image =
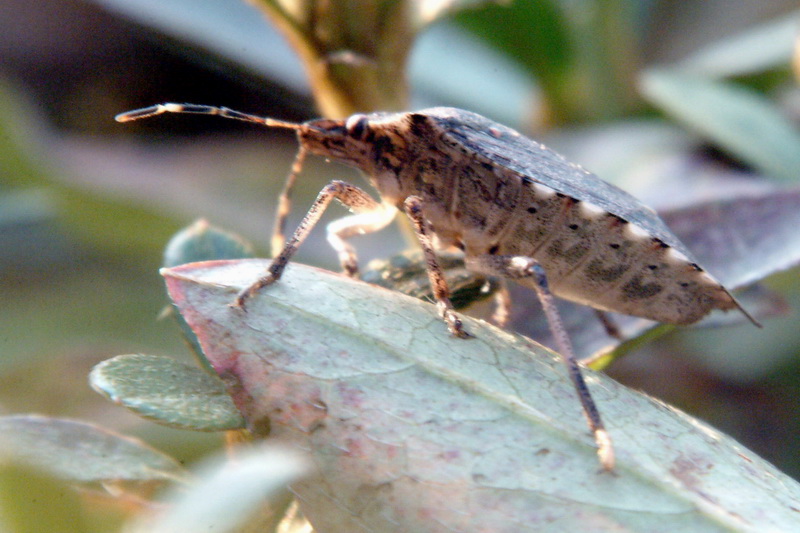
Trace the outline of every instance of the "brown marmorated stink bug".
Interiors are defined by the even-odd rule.
[[[356,214],[328,224],[328,238],[347,274],[357,276],[358,268],[355,252],[345,239],[385,228],[401,208],[409,216],[426,258],[428,275],[440,314],[453,336],[469,337],[452,307],[435,248],[456,247],[463,251],[466,267],[472,271],[515,281],[536,290],[597,444],[600,463],[606,471],[614,468],[613,447],[584,380],[554,303],[553,295],[601,310],[623,313],[672,324],[691,324],[715,309],[738,309],[758,326],[727,289],[705,271],[653,211],[628,194],[602,180],[548,148],[478,114],[451,108],[433,108],[416,112],[357,114],[343,120],[316,119],[300,125],[211,106],[167,103],[117,115],[120,123],[166,113],[209,114],[296,131],[300,147],[280,200],[272,249],[280,250],[265,275],[237,296],[234,304],[242,308],[249,297],[279,279],[286,265],[334,198]],[[356,186],[333,180],[321,192],[290,239],[283,245],[283,225],[289,210],[289,192],[308,152],[361,169],[381,196],[381,203]]]

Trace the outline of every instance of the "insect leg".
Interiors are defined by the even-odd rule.
[[[466,338],[470,336],[463,328],[462,321],[457,315],[449,298],[449,290],[442,270],[437,259],[427,223],[422,215],[422,199],[416,196],[410,196],[404,201],[405,212],[411,220],[414,230],[422,248],[426,261],[428,277],[440,315],[447,325],[448,329],[452,335],[462,338]]]
[[[307,152],[305,147],[301,145],[293,163],[289,174],[286,179],[278,201],[278,207],[276,212],[273,233],[271,239],[271,253],[272,257],[276,257],[280,252],[286,242],[285,235],[285,229],[286,221],[291,209],[291,193],[297,176],[301,171]]]
[[[380,208],[380,204],[361,189],[342,181],[333,181],[321,190],[311,207],[289,240],[268,268],[267,273],[237,295],[233,305],[237,307],[243,307],[247,299],[257,293],[260,289],[273,283],[279,279],[288,262],[316,224],[323,213],[333,199],[337,199],[342,204],[354,211],[367,211]]]
[[[550,329],[582,405],[583,410],[598,447],[598,455],[603,469],[607,471],[613,470],[615,461],[611,441],[583,377],[568,335],[556,307],[554,298],[550,292],[546,275],[542,266],[533,258],[518,256],[484,254],[466,258],[466,264],[469,269],[479,272],[511,279],[534,278],[536,282],[536,291],[548,321]]]
[[[510,318],[512,302],[511,296],[506,281],[502,278],[498,278],[498,288],[494,296],[495,309],[490,319],[491,322],[497,326],[502,328],[506,326]]]
[[[613,318],[605,311],[594,309],[594,313],[604,328],[608,336],[621,341],[626,340]]]
[[[352,236],[361,235],[378,231],[389,225],[397,214],[397,208],[390,204],[373,202],[373,204],[364,209],[359,209],[364,212],[339,219],[327,224],[327,239],[337,253],[344,272],[349,276],[354,277],[358,276],[358,265],[354,248],[345,241]]]

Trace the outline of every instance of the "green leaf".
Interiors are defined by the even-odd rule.
[[[413,12],[412,18],[417,28],[422,28],[448,17],[463,11],[468,11],[485,6],[496,4],[506,8],[511,3],[507,0],[417,0],[406,3]]]
[[[237,259],[254,257],[253,246],[239,236],[212,225],[204,219],[200,219],[177,233],[171,238],[164,251],[163,266],[170,267],[192,262],[221,259]]]
[[[788,69],[793,56],[800,12],[795,12],[746,30],[702,48],[680,62],[679,67],[683,70],[714,77],[741,76],[762,72],[769,69],[778,68]]]
[[[606,120],[629,113],[636,105],[632,83],[638,59],[635,54],[635,41],[636,3],[628,0],[612,0],[603,2],[545,1],[513,1],[506,5],[489,5],[483,9],[459,13],[456,18],[458,23],[513,59],[535,77],[546,97],[547,121],[552,124]]]
[[[82,482],[116,480],[150,481],[179,480],[184,478],[183,468],[175,460],[140,441],[87,423],[71,420],[29,415],[0,417],[0,456],[9,456],[16,460],[25,462],[59,477]]]
[[[800,526],[800,485],[729,438],[682,413],[624,387],[602,375],[587,370],[588,383],[612,437],[619,462],[614,475],[598,473],[597,457],[574,391],[557,356],[526,339],[467,318],[464,326],[476,337],[468,340],[450,338],[433,305],[338,275],[295,264],[290,265],[281,280],[248,301],[247,313],[228,306],[237,291],[250,284],[268,266],[266,261],[251,260],[190,265],[163,270],[171,296],[200,339],[212,364],[226,381],[252,428],[269,427],[270,438],[310,452],[316,469],[311,479],[292,485],[307,518],[321,531],[474,531],[517,532],[522,530],[585,531],[653,531],[792,530]]]
[[[167,357],[137,354],[116,356],[95,366],[89,376],[90,383],[95,390],[117,403],[142,416],[167,426],[200,431],[218,431],[244,428],[244,420],[227,393],[221,380],[196,367],[190,366]]]
[[[177,233],[171,238],[165,249],[162,265],[166,268],[192,262],[222,259],[237,259],[254,257],[254,252],[251,244],[239,236],[211,225],[207,220],[200,219]],[[204,355],[195,335],[179,314],[171,313],[174,317],[184,336],[200,364],[210,371],[211,367]]]
[[[800,166],[800,132],[772,103],[756,92],[732,83],[708,79],[695,75],[674,71],[652,69],[641,75],[640,88],[645,97],[668,114],[712,141],[735,157],[749,164],[766,175],[792,182],[798,182],[797,170]]]
[[[800,264],[800,186],[757,194],[749,194],[722,200],[705,202],[662,213],[662,217],[669,226],[695,254],[699,261],[725,285],[732,289],[743,287]]]
[[[288,502],[287,485],[304,475],[309,470],[307,459],[297,452],[273,446],[243,451],[240,447],[233,460],[226,458],[209,461],[196,472],[197,483],[187,490],[184,486],[164,497],[169,509],[153,522],[143,520],[135,530],[150,533],[171,533],[181,531],[192,532],[211,531],[218,533],[241,531],[244,525],[249,526],[243,531],[274,531]]]

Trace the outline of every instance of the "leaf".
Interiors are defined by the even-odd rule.
[[[216,227],[204,219],[199,219],[189,226],[176,233],[170,240],[165,248],[162,266],[169,267],[187,263],[206,260],[247,258],[254,257],[254,252],[251,244],[239,236]],[[170,313],[175,319],[199,364],[211,371],[211,367],[204,355],[195,335],[179,314]]]
[[[167,357],[136,354],[118,356],[100,363],[94,367],[89,376],[90,383],[95,390],[115,402],[142,416],[171,427],[201,431],[218,431],[244,428],[244,420],[227,393],[221,380],[196,367],[190,366]]]
[[[511,2],[508,0],[422,0],[409,2],[407,7],[413,11],[412,19],[417,27],[421,28],[463,11],[467,11],[485,6],[496,4],[507,8]]]
[[[800,264],[800,186],[795,188],[747,195],[715,202],[707,202],[662,213],[662,217],[679,238],[693,251],[700,262],[725,285],[732,289],[740,288]]]
[[[708,79],[695,75],[675,71],[652,69],[642,74],[639,87],[645,97],[667,113],[713,141],[732,155],[750,164],[761,172],[772,177],[793,182],[797,182],[797,170],[800,166],[800,132],[774,105],[757,92],[726,82]]]
[[[788,68],[792,59],[800,11],[769,21],[704,47],[680,62],[679,67],[683,70],[714,77],[742,76],[756,73],[775,68]]]
[[[456,21],[523,67],[535,79],[539,88],[546,98],[546,123],[550,125],[584,122],[597,122],[629,114],[635,105],[632,87],[637,61],[635,50],[637,16],[635,2],[597,2],[590,9],[582,2],[548,1],[532,2],[512,2],[507,5],[490,5],[477,11],[465,11],[457,15]]]
[[[170,267],[192,262],[216,259],[237,259],[254,257],[253,246],[239,236],[216,227],[204,219],[199,219],[173,236],[170,240],[164,252],[163,266]]]
[[[727,437],[684,414],[589,371],[587,380],[606,422],[618,456],[616,475],[599,475],[595,450],[576,398],[558,357],[525,339],[467,318],[464,324],[476,338],[466,340],[449,337],[433,306],[406,296],[302,265],[290,264],[282,279],[249,301],[246,313],[227,306],[236,293],[265,270],[267,261],[249,260],[188,265],[163,271],[170,295],[196,333],[216,371],[226,377],[230,392],[253,430],[296,448],[309,450],[316,469],[314,477],[293,485],[305,515],[318,531],[521,531],[648,531],[791,530],[800,526],[800,485]]]
[[[0,417],[0,454],[25,462],[59,477],[81,482],[119,480],[149,481],[180,480],[184,478],[183,469],[177,461],[136,439],[126,437],[100,427],[79,421],[30,415]]]
[[[174,490],[164,498],[169,509],[152,522],[143,520],[135,531],[162,533],[211,531],[218,533],[237,531],[246,523],[249,527],[245,531],[273,531],[281,517],[278,513],[269,512],[271,503],[274,511],[285,508],[286,504],[284,494],[287,484],[296,480],[308,471],[307,460],[297,452],[273,446],[246,450],[239,448],[234,459],[218,457],[201,466],[196,473],[197,483],[188,490],[184,487]],[[255,529],[251,523],[254,514],[259,528]]]

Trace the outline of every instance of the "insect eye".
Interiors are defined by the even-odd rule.
[[[368,119],[365,115],[357,114],[348,118],[345,124],[346,132],[352,137],[359,140],[363,139],[369,128]]]

